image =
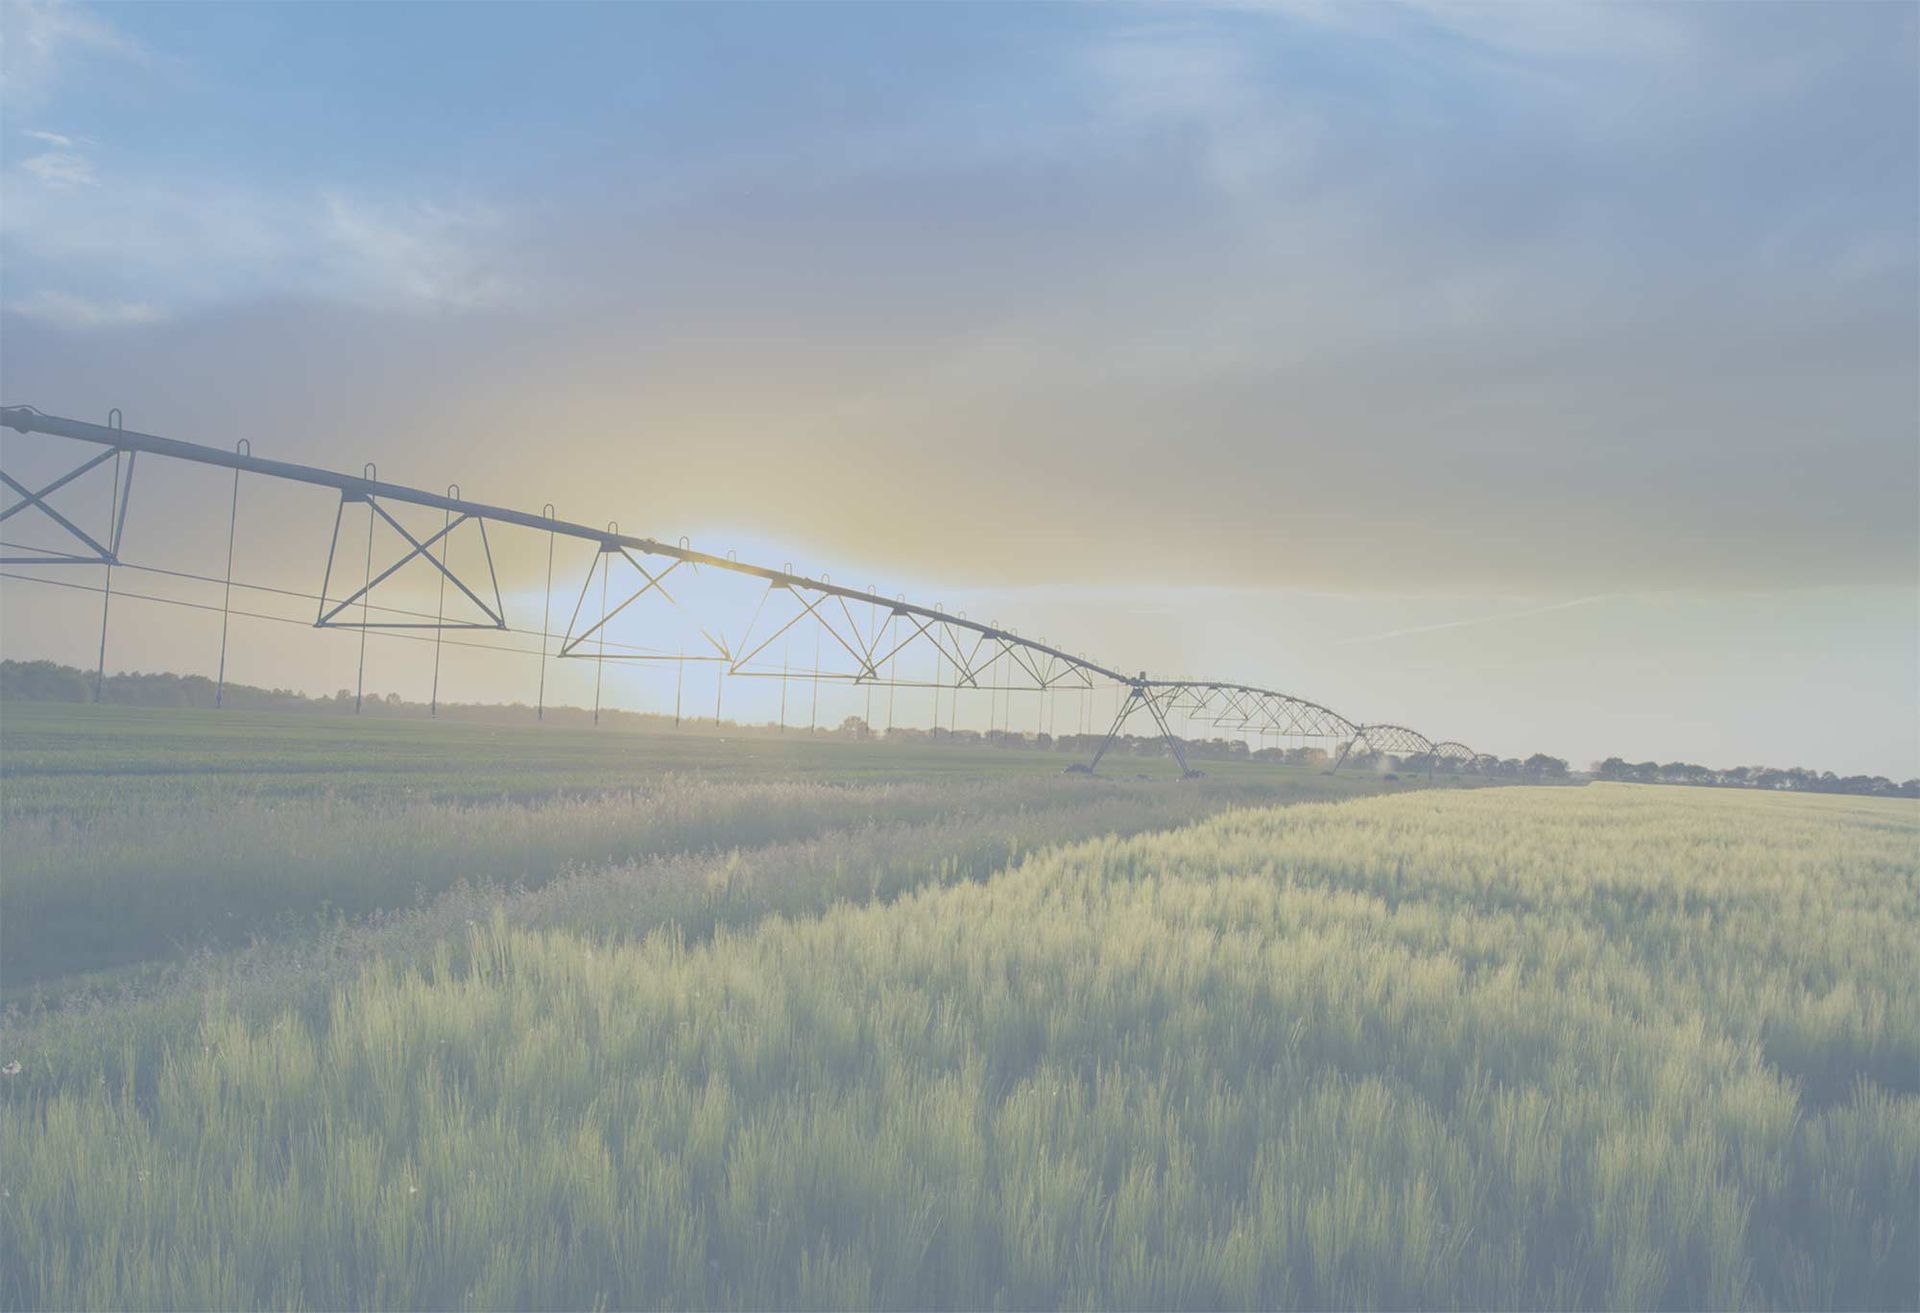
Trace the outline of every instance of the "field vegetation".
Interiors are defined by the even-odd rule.
[[[1617,756],[1593,764],[1590,772],[1593,778],[1618,782],[1848,794],[1874,796],[1920,798],[1920,777],[1898,782],[1886,777],[1858,774],[1842,777],[1830,771],[1760,766],[1747,766],[1719,769],[1683,762],[1628,762]]]
[[[388,724],[276,715],[8,705],[0,731],[6,763],[0,783],[7,869],[0,895],[0,980],[10,1001],[110,970],[116,982],[132,969],[420,905],[458,886],[535,888],[567,872],[617,869],[680,853],[738,852],[856,833],[860,876],[890,886],[943,869],[947,878],[982,878],[1025,851],[1070,839],[1175,826],[1229,805],[1349,796],[1411,785],[1356,773],[1340,778],[1264,764],[1219,772],[1187,785],[1162,777],[1078,779],[1030,769],[1030,753],[862,744],[798,735],[791,743],[470,725]],[[946,849],[929,848],[921,831],[941,834]]]
[[[0,1303],[7,1307],[1038,1307],[1916,1307],[1920,1296],[1920,984],[1910,962],[1920,918],[1920,816],[1910,802],[1630,787],[1422,789],[1321,801],[1284,776],[1266,786],[989,778],[873,785],[675,783],[633,799],[414,803],[385,814],[326,796],[295,801],[292,817],[416,839],[362,886],[377,911],[263,926],[248,944],[155,970],[128,993],[81,992],[12,1013],[0,1031]],[[134,812],[27,813],[39,889],[122,848]],[[231,835],[244,858],[206,885],[171,875],[181,901],[239,899],[245,866],[271,852],[273,812],[265,801]],[[410,867],[437,872],[417,894],[377,896]],[[155,850],[174,873],[193,866],[185,834]],[[323,862],[293,863],[285,884],[327,879]],[[516,876],[548,842],[567,859]],[[131,857],[90,898],[137,880]],[[460,844],[460,817],[499,841]]]
[[[0,702],[0,805],[7,819],[46,812],[69,818],[106,813],[318,798],[384,805],[398,800],[461,803],[500,801],[536,802],[562,795],[609,795],[652,786],[665,775],[714,778],[725,782],[814,780],[839,784],[1060,774],[1063,761],[1050,755],[979,746],[957,751],[929,745],[875,744],[798,731],[733,735],[703,727],[642,733],[563,726],[370,717],[308,712],[229,711]],[[1214,774],[1273,779],[1272,767],[1231,764]],[[1141,771],[1167,774],[1156,762]]]

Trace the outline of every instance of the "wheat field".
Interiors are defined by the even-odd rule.
[[[998,874],[712,926],[623,929],[600,896],[552,903],[539,923],[481,914],[410,959],[364,962],[314,1007],[261,1015],[208,992],[193,1020],[142,1053],[101,1051],[95,1073],[13,1081],[4,1106],[4,1304],[25,1307],[1041,1307],[1878,1308],[1920,1304],[1919,811],[1902,802],[1597,786],[1424,793],[1229,812],[1179,829],[1046,848]],[[716,864],[708,897],[733,896]]]

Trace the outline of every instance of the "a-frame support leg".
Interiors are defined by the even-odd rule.
[[[1095,753],[1087,768],[1089,774],[1094,773],[1103,757],[1116,740],[1133,708],[1134,701],[1141,696],[1140,690],[1136,687],[1131,688],[1107,734]]]
[[[1192,778],[1197,774],[1191,768],[1186,756],[1181,740],[1174,734],[1162,708],[1154,697],[1143,694],[1142,698],[1149,710],[1181,769],[1183,778]]]
[[[1360,740],[1360,735],[1356,734],[1343,747],[1337,758],[1328,771],[1329,775],[1336,774],[1350,754],[1353,748]]]
[[[1196,773],[1191,768],[1180,740],[1173,732],[1156,698],[1147,692],[1143,685],[1136,684],[1131,687],[1113,723],[1088,766],[1088,773],[1094,773],[1105,754],[1116,741],[1125,723],[1135,709],[1137,703],[1146,707],[1180,767],[1183,778],[1193,778]]]

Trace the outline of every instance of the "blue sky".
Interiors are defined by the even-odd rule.
[[[8,400],[89,416],[117,404],[147,429],[387,472],[725,543],[756,541],[782,557],[1076,618],[1087,651],[1147,649],[1137,663],[1232,666],[1305,692],[1334,687],[1418,725],[1469,714],[1516,748],[1533,744],[1559,691],[1568,753],[1783,759],[1915,773],[1915,580],[1920,491],[1916,10],[1906,5],[1241,5],[7,5],[0,166],[0,382]],[[1140,630],[1106,602],[1117,587],[1180,614]]]

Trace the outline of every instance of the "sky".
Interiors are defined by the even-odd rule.
[[[1907,4],[1435,5],[5,5],[0,127],[0,396],[152,432],[384,476],[600,523],[966,607],[1124,668],[1260,683],[1503,754],[1764,763],[1920,775],[1920,11]],[[201,562],[224,535],[223,484],[144,471],[128,526],[130,555]],[[0,648],[93,663],[91,600],[9,579],[0,602]],[[242,563],[261,578],[312,589],[332,506],[255,517]],[[204,616],[133,610],[108,665],[211,669]],[[324,691],[342,682],[342,638],[253,634],[239,677]],[[540,544],[502,545],[509,589],[539,591]],[[368,677],[420,694],[418,663],[393,661]],[[622,675],[616,696],[657,706],[662,679]],[[477,667],[452,681],[467,696],[513,695]],[[9,460],[52,459],[10,434]]]

